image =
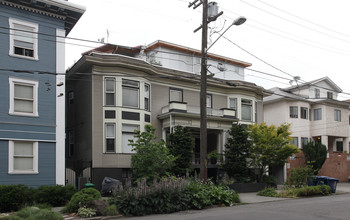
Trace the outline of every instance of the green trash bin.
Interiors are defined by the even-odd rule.
[[[94,188],[94,184],[92,183],[86,183],[85,186],[85,188]]]

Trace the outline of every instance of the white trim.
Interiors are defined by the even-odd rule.
[[[65,94],[65,75],[56,75],[56,84],[64,84],[61,86],[56,86],[56,97],[55,95],[56,103],[56,126],[57,124],[56,131],[56,184],[61,185],[65,185],[65,124],[65,96],[58,96],[62,93]],[[65,30],[61,29],[56,29],[56,72],[60,73],[65,71]]]
[[[10,115],[29,116],[37,117],[39,116],[38,111],[38,81],[29,80],[25,79],[16,78],[12,77],[9,77],[9,93],[10,97],[9,102],[9,113]],[[15,83],[24,84],[33,86],[33,113],[15,112],[14,109],[14,85]]]
[[[16,19],[12,18],[9,18],[9,29],[10,27],[9,34],[9,55],[11,56],[28,59],[37,60],[39,59],[38,54],[38,34],[39,28],[38,24],[33,23],[26,21]],[[17,24],[29,27],[34,29],[33,38],[34,39],[33,46],[33,57],[19,55],[14,53],[14,28],[15,30],[14,24]]]
[[[24,141],[39,142],[43,142],[52,143],[56,143],[56,140],[50,140],[34,139],[28,139],[12,138],[8,138],[4,137],[6,138],[0,138],[0,140],[11,141]]]
[[[16,141],[11,141],[10,139],[8,147],[9,156],[8,154],[8,174],[38,174],[38,142],[28,141],[26,142],[30,142],[33,143],[33,171],[30,171],[14,170],[13,164],[14,166],[14,142]]]

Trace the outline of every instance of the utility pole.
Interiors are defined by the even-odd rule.
[[[193,31],[196,32],[202,28],[202,35],[201,58],[201,69],[200,92],[200,180],[206,181],[208,176],[207,171],[207,105],[206,101],[207,93],[207,39],[208,25],[211,21],[215,21],[219,16],[223,14],[223,12],[217,13],[217,5],[215,2],[211,2],[210,13],[210,17],[208,17],[208,0],[195,0],[187,6],[189,7],[193,6],[193,10],[202,4],[203,4],[202,25]]]
[[[208,0],[203,0],[203,4],[202,27],[202,37],[201,60],[201,69],[200,92],[200,180],[206,181],[208,176],[207,173],[207,111],[206,107],[207,85],[207,41],[208,19]]]

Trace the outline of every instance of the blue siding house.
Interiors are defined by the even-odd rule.
[[[64,91],[65,73],[65,38],[85,11],[84,7],[61,0],[0,0],[0,116],[0,184],[24,184],[34,187],[45,185],[65,184],[65,98]]]

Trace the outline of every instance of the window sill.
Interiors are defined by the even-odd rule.
[[[21,174],[30,175],[36,175],[40,173],[37,171],[9,171],[8,174],[13,175]]]
[[[26,56],[14,54],[9,54],[9,56],[17,58],[25,59],[35,61],[39,61],[39,59],[38,58]]]
[[[37,114],[26,113],[22,113],[10,112],[9,115],[13,116],[17,116],[32,117],[39,117],[39,115]]]

